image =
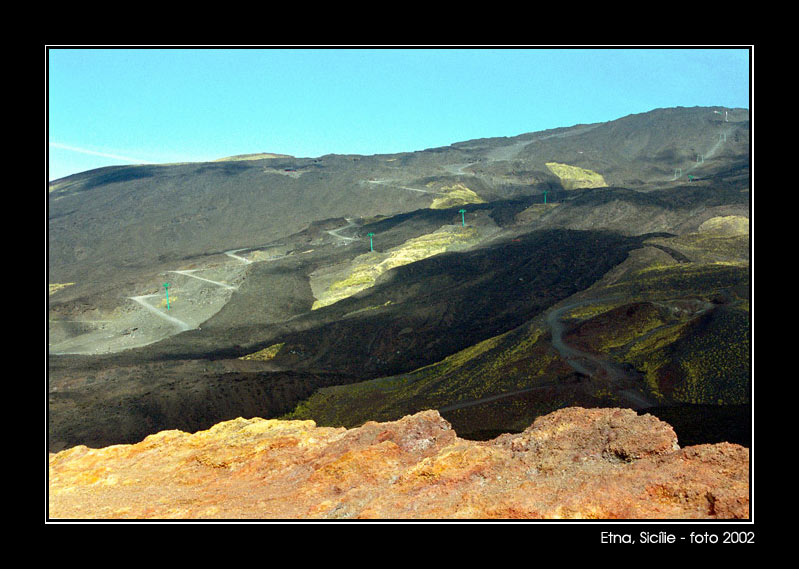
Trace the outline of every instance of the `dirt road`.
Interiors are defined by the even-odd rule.
[[[411,191],[420,193],[442,195],[446,195],[442,192],[439,192],[425,189],[415,188],[410,187],[402,185],[391,180],[367,180],[366,183],[375,185],[379,185]]]
[[[571,367],[579,372],[592,377],[599,375],[606,377],[611,383],[618,387],[617,394],[624,398],[632,409],[642,409],[655,405],[636,390],[628,386],[641,383],[637,373],[629,371],[616,363],[597,355],[581,351],[567,344],[563,338],[565,327],[561,319],[563,314],[577,307],[609,301],[615,298],[608,298],[580,301],[568,304],[549,312],[546,317],[546,321],[551,330],[552,344]]]
[[[241,251],[246,251],[250,249],[242,248],[244,249],[238,249],[224,252],[226,253],[224,254],[232,258],[240,261],[246,264],[252,263],[252,261],[235,254]]]
[[[155,297],[160,298],[161,295],[151,294],[147,295],[132,297],[128,297],[132,300],[136,302],[149,311],[164,319],[178,327],[180,331],[184,331],[192,329],[192,326],[178,319],[168,315],[164,312],[154,307],[143,299]]]
[[[179,274],[187,276],[206,282],[208,282],[217,286],[230,290],[235,290],[238,288],[227,284],[212,280],[192,274],[196,270],[173,270],[167,272]]]
[[[339,232],[346,230],[357,225],[352,219],[346,218],[348,225],[337,229],[325,231],[330,235],[336,238],[343,240],[347,242],[357,241],[357,238],[342,236]]]

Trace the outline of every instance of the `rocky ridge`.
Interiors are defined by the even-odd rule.
[[[94,449],[77,446],[49,456],[49,515],[51,519],[442,519],[745,519],[749,517],[749,449],[729,443],[680,447],[672,427],[652,416],[618,408],[592,409],[568,407],[539,418],[522,433],[502,435],[488,442],[461,440],[437,411],[424,411],[393,422],[368,422],[354,429],[315,426],[315,422],[238,418],[192,434],[175,430],[158,432],[138,443]]]

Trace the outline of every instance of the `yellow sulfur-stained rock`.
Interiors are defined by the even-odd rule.
[[[749,450],[729,443],[680,448],[672,427],[649,415],[638,415],[632,410],[566,408],[540,418],[523,433],[503,435],[487,442],[460,440],[437,411],[425,411],[388,423],[368,422],[355,429],[319,427],[312,421],[288,421],[239,418],[193,434],[173,430],[155,434],[136,444],[94,449],[75,447],[49,456],[49,515],[51,519],[192,519],[304,519],[369,518],[380,519],[653,518],[658,519],[745,518],[749,516],[748,484]]]

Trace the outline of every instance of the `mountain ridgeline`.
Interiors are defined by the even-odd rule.
[[[314,419],[320,426],[355,427],[371,420],[390,421],[427,409],[436,409],[462,436],[482,439],[524,430],[535,418],[565,407],[627,407],[657,415],[673,425],[682,443],[731,441],[748,446],[751,421],[750,326],[750,123],[747,109],[699,107],[654,110],[609,122],[457,143],[450,146],[389,155],[298,158],[274,153],[248,154],[212,162],[100,168],[51,182],[48,197],[48,443],[51,450],[135,442],[164,429],[195,431],[238,417]]]

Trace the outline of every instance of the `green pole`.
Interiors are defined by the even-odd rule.
[[[370,251],[373,251],[373,241],[372,236],[373,238],[374,233],[368,233],[368,235],[370,238]]]
[[[544,199],[543,203],[546,204],[547,202],[547,195],[548,191],[546,190],[543,191]]]
[[[164,285],[166,293],[166,302],[167,310],[171,309],[170,308],[169,302],[168,291],[169,283],[164,283]]]
[[[465,209],[460,209],[459,211],[462,215],[462,226],[465,227]]]

